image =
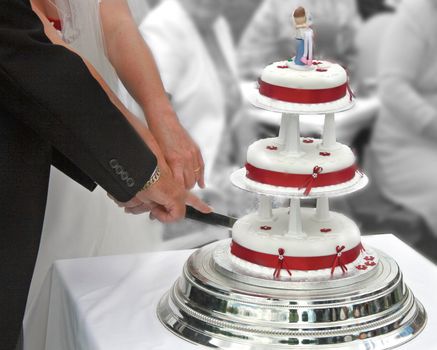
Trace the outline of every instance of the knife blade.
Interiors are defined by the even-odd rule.
[[[199,211],[190,206],[186,206],[186,218],[207,224],[217,226],[222,226],[228,228],[232,228],[235,223],[238,219],[233,217],[213,212],[206,214]]]

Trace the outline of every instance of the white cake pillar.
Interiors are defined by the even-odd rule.
[[[283,113],[281,119],[281,124],[280,126],[278,138],[279,144],[283,145],[285,144],[287,128],[288,121],[290,120],[286,113]]]
[[[330,217],[329,206],[329,201],[328,197],[320,197],[317,199],[316,214],[316,220],[320,222],[329,221]]]
[[[296,238],[303,238],[307,235],[303,232],[302,225],[301,213],[300,200],[299,198],[291,198],[290,202],[289,223],[287,236],[292,236]]]
[[[333,113],[332,113],[325,114],[324,128],[323,133],[323,137],[322,148],[327,150],[331,150],[336,148],[337,144],[336,138],[335,119],[335,114]]]
[[[265,221],[271,220],[273,216],[272,213],[272,198],[268,196],[262,195],[259,198],[258,215],[261,220],[267,220]]]
[[[284,150],[290,155],[299,156],[303,153],[300,152],[300,126],[299,122],[300,122],[298,114],[284,114],[282,115],[289,119],[286,123],[285,140]]]

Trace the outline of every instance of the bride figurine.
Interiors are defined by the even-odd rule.
[[[298,7],[293,13],[294,25],[296,29],[296,55],[294,59],[294,64],[298,66],[312,66],[313,48],[313,39],[314,33],[310,26],[311,24],[310,16],[308,15],[303,7]]]

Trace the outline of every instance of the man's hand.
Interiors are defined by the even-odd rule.
[[[193,188],[196,183],[202,188],[205,188],[204,173],[204,162],[199,148],[175,116],[168,118],[163,118],[160,123],[155,123],[151,129],[154,136],[157,141],[165,159],[169,166],[176,180],[182,184],[187,189]]]
[[[183,185],[174,178],[169,168],[162,162],[160,162],[160,177],[158,181],[145,190],[138,192],[136,196],[128,202],[122,203],[115,200],[110,196],[119,206],[124,208],[126,213],[139,214],[150,211],[151,218],[155,218],[164,223],[173,222],[182,219],[185,215],[185,204],[189,205],[204,213],[211,213],[211,208],[204,202],[196,196],[185,189]]]

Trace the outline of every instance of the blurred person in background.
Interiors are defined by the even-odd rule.
[[[226,210],[224,203],[230,198],[225,188],[229,185],[229,169],[236,163],[243,164],[246,149],[251,138],[251,121],[243,118],[243,104],[237,72],[236,52],[230,26],[223,14],[225,0],[163,0],[144,20],[138,28],[151,49],[158,65],[166,90],[171,96],[172,104],[182,123],[202,150],[206,165],[205,176],[210,196],[215,197],[211,204],[217,209]],[[124,101],[132,110],[138,109],[133,101]]]
[[[371,142],[368,164],[381,191],[388,199],[418,214],[424,218],[436,241],[437,235],[437,179],[434,175],[437,169],[437,62],[435,58],[437,54],[437,0],[403,0],[386,31],[379,52],[379,95],[382,105],[381,111],[375,125]]]
[[[378,59],[375,58],[375,53],[380,51],[380,48],[385,31],[386,31],[393,16],[396,4],[392,0],[389,4],[387,0],[369,0],[363,1],[357,0],[357,6],[363,22],[356,34],[355,40],[356,56],[354,65],[355,81],[355,93],[360,96],[377,95],[377,89]]]
[[[313,18],[314,22],[315,41],[317,57],[331,59],[347,64],[353,54],[353,38],[360,21],[356,6],[355,0],[292,0],[288,1],[280,0],[264,0],[249,23],[239,43],[239,67],[243,77],[247,79],[252,79],[258,77],[261,71],[268,63],[294,56],[294,39],[295,35],[290,14],[299,6],[303,6]]]

